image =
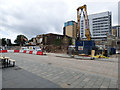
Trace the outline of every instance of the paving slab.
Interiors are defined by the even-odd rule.
[[[101,88],[116,87],[117,82],[115,81],[117,80],[116,76],[114,77],[108,73],[112,72],[115,76],[116,70],[117,62],[107,62],[103,61],[87,60],[78,60],[71,58],[66,58],[56,57],[56,53],[54,56],[50,55],[42,57],[43,56],[38,56],[26,54],[17,54],[10,55],[12,54],[5,54],[8,56],[16,60],[16,62],[17,66],[18,66],[24,70],[44,79],[49,81],[59,86],[59,87],[68,88]],[[35,77],[29,76],[29,73],[26,73],[26,76],[28,76],[37,82],[37,83],[40,83],[38,79]],[[29,86],[32,87],[39,87],[39,85],[38,84],[36,85],[32,84],[35,86]],[[47,87],[50,85],[48,84],[47,84],[48,86],[40,86],[43,87]],[[15,77],[13,76],[12,78],[12,75],[10,80]],[[17,79],[16,78],[17,82],[15,83],[19,83]],[[17,72],[15,74],[19,76]],[[102,69],[103,69],[103,71],[99,71]],[[100,73],[105,73],[101,75]],[[11,76],[12,74],[13,73],[10,73]],[[115,70],[115,74],[114,72]],[[9,73],[8,75],[9,77]],[[22,78],[24,78],[23,76]],[[112,71],[109,71],[110,70]],[[24,72],[23,73],[24,75]],[[9,78],[8,79],[9,81]]]
[[[60,88],[60,86],[48,80],[38,76],[32,73],[22,69],[23,68],[20,68],[16,66],[17,67],[9,68],[2,69],[2,79],[3,77],[2,83],[2,87],[5,88]]]

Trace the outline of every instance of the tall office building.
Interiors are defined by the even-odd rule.
[[[88,16],[89,22],[89,26],[92,40],[102,40],[107,38],[107,34],[111,34],[111,29],[112,31],[111,25],[112,27],[111,23],[112,25],[111,20],[111,12],[107,11],[109,12],[104,12],[96,14],[92,14]],[[84,18],[81,18],[80,29],[80,37],[84,39],[85,37],[86,39],[85,34],[85,23],[83,19]]]
[[[64,25],[63,31],[63,35],[66,35],[70,37],[75,38],[77,37],[77,23],[74,21],[67,21],[69,22],[65,22]]]

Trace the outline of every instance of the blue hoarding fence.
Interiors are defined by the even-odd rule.
[[[95,49],[95,41],[91,40],[89,41],[76,41],[75,45],[76,49],[76,52],[77,50],[79,54],[86,54],[90,55],[91,54],[91,50],[94,49]]]
[[[111,54],[116,54],[116,49],[115,48],[111,48]]]

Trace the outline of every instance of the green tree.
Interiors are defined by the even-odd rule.
[[[62,44],[62,40],[60,39],[55,39],[54,41],[54,45],[59,46]]]
[[[11,46],[12,45],[11,40],[12,39],[7,39],[7,46]]]
[[[15,40],[14,42],[17,44],[18,44],[22,46],[28,41],[28,38],[26,36],[22,35],[18,35]]]
[[[72,38],[69,38],[69,45],[72,45]]]
[[[2,46],[5,46],[7,44],[6,39],[7,38],[2,38]]]
[[[32,38],[27,42],[33,42],[33,38]]]

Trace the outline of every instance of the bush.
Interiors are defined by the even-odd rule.
[[[54,41],[54,45],[59,46],[62,44],[62,40],[60,39],[55,39]]]

